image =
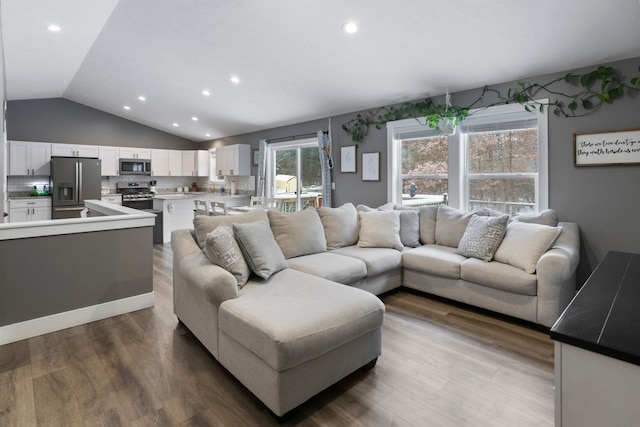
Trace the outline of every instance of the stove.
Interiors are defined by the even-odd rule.
[[[138,209],[153,209],[153,199],[154,195],[150,190],[150,184],[147,182],[118,182],[116,192],[122,194],[122,205],[128,207]]]

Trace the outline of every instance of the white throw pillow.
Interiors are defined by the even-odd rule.
[[[356,246],[360,247],[394,248],[400,250],[404,249],[400,237],[400,218],[399,211],[388,211],[358,212],[360,224],[359,239]]]
[[[512,221],[507,227],[506,233],[494,256],[494,260],[503,263],[519,268],[531,274],[535,273],[538,260],[555,242],[561,231],[561,227],[553,227],[537,224]]]
[[[323,207],[317,208],[324,230],[326,239],[327,249],[335,249],[356,244],[358,240],[358,234],[359,230],[358,221],[358,213],[355,207],[352,203],[347,203],[337,208]]]
[[[506,232],[507,224],[509,216],[505,214],[499,217],[491,217],[472,215],[458,246],[457,253],[464,256],[477,258],[487,262],[491,261]]]
[[[247,282],[250,274],[250,270],[243,256],[242,252],[235,239],[233,230],[228,225],[220,225],[206,236],[206,242],[204,248],[205,253],[212,263],[220,266],[231,273],[236,278],[239,288],[242,288]]]
[[[473,212],[454,208],[444,205],[439,205],[437,212],[437,218],[435,226],[435,240],[438,245],[448,246],[450,247],[457,248],[462,237],[466,229]]]

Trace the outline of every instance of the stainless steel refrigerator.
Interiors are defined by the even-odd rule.
[[[51,183],[50,187],[52,194],[52,219],[77,218],[81,216],[81,212],[84,208],[84,199],[101,199],[101,161],[96,158],[58,157],[51,157]]]

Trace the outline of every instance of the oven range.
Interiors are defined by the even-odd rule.
[[[122,194],[122,205],[128,207],[138,209],[153,209],[153,198],[154,194],[150,191],[150,184],[147,182],[117,182],[117,193]]]

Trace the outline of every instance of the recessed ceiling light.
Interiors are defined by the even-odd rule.
[[[146,97],[141,95],[142,96],[138,96],[138,99],[141,101],[146,101]]]
[[[351,21],[351,22],[346,23],[343,25],[343,29],[346,33],[353,34],[357,32],[358,30],[356,23]]]
[[[130,106],[126,105],[125,105],[122,107],[126,110],[130,110]]]
[[[241,83],[240,82],[240,80],[238,76],[232,76],[230,79],[231,82],[235,84]]]
[[[205,135],[206,137],[210,137],[212,135],[210,133],[206,133]]]
[[[194,116],[191,118],[193,121],[198,121],[198,117]]]
[[[209,90],[205,90],[207,89],[201,91],[202,95],[206,96],[210,96],[210,94]]]
[[[179,126],[178,123],[173,123],[172,126],[174,127],[178,127]]]
[[[47,25],[47,29],[52,32],[57,32],[61,31],[61,27],[57,25],[53,24],[52,24],[48,26]]]

